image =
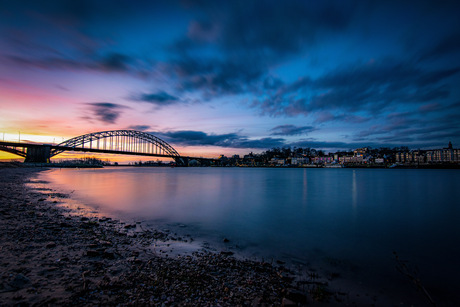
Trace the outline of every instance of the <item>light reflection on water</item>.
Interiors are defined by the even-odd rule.
[[[364,271],[390,280],[395,277],[393,251],[397,251],[400,257],[417,265],[429,283],[442,285],[446,291],[450,289],[453,276],[460,274],[459,226],[460,172],[453,170],[316,169],[196,168],[104,168],[106,169],[54,170],[46,174],[47,180],[68,190],[75,190],[76,197],[100,207],[100,212],[109,212],[125,218],[140,219],[154,223],[186,224],[193,235],[217,242],[227,237],[244,252],[266,257],[294,259],[304,263],[315,262],[315,258],[341,259]],[[365,279],[365,273],[359,277]]]

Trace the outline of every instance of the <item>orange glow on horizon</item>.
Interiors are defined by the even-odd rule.
[[[172,159],[159,157],[135,155],[124,155],[100,153],[88,152],[64,152],[50,159],[52,162],[56,162],[68,160],[79,159],[86,157],[93,157],[105,161],[124,163],[128,163],[154,161],[173,161]],[[193,146],[181,147],[170,144],[172,146],[178,151],[180,155],[185,156],[201,158],[218,158],[220,155],[231,156],[235,154],[245,154],[250,152],[248,151],[240,152],[233,148],[222,148],[214,146]],[[26,134],[17,132],[19,133],[6,133],[0,134],[0,140],[15,142],[21,141],[22,142],[38,143],[43,144],[58,144],[70,138],[55,137],[48,135]],[[2,151],[0,151],[0,161],[24,161],[23,157]]]

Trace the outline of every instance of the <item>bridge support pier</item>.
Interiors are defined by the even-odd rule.
[[[28,147],[27,150],[26,157],[24,162],[29,163],[48,163],[50,162],[51,152],[51,146],[47,145],[42,145],[44,146]]]

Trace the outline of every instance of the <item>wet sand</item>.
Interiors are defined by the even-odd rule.
[[[350,304],[348,294],[328,291],[327,283],[313,273],[300,279],[280,264],[237,259],[227,252],[212,252],[201,250],[188,255],[168,255],[154,247],[154,243],[171,242],[171,235],[161,231],[132,231],[135,226],[103,217],[89,217],[77,214],[58,205],[69,196],[51,190],[46,194],[25,185],[42,169],[32,168],[12,168],[0,167],[0,306],[23,305],[139,305],[220,306],[260,306],[264,305],[287,306],[310,304]]]

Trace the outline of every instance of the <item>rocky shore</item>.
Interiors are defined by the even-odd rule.
[[[69,196],[53,191],[41,192],[25,185],[41,170],[36,168],[0,167],[0,306],[55,305],[106,305],[207,306],[294,306],[317,304],[351,304],[345,293],[327,291],[327,284],[314,273],[300,278],[279,263],[270,263],[237,259],[227,252],[212,252],[201,250],[190,255],[169,256],[154,248],[155,243],[171,240],[170,234],[160,231],[133,231],[134,226],[102,217],[89,217],[73,213],[58,205]]]

